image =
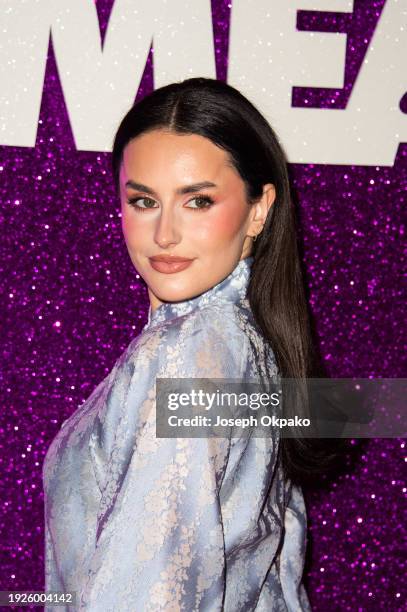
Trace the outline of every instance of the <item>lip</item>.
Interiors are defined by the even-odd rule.
[[[191,265],[193,259],[189,259],[176,256],[157,255],[149,258],[150,263],[153,268],[157,271],[162,273],[169,274],[179,272],[185,269]]]

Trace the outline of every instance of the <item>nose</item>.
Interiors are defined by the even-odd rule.
[[[154,239],[157,245],[158,245],[162,248],[167,248],[172,245],[178,244],[180,241],[180,234],[177,229],[177,225],[173,210],[164,208],[161,209],[161,213],[158,219],[156,228],[155,229]]]

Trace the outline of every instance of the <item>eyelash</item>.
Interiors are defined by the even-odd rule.
[[[208,205],[203,207],[189,208],[189,210],[198,211],[205,211],[212,207],[214,200],[210,196],[206,195],[198,195],[188,201],[188,203],[194,200],[201,200],[207,203]],[[153,201],[152,198],[141,196],[136,197],[127,199],[128,204],[132,206],[138,212],[144,212],[148,210],[153,210],[156,208],[150,207],[141,207],[136,205],[139,200],[148,200]]]

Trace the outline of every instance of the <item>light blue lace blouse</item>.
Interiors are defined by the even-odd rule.
[[[150,316],[140,335],[133,339],[104,380],[94,390],[88,398],[64,423],[49,447],[43,466],[45,505],[45,590],[76,591],[78,605],[58,610],[85,610],[95,612],[238,612],[311,611],[302,578],[306,541],[306,511],[301,489],[282,477],[278,437],[220,438],[157,438],[155,434],[155,377],[259,379],[260,375],[271,377],[277,373],[274,356],[254,320],[246,295],[253,257],[242,259],[228,277],[201,295],[182,302],[161,304]]]

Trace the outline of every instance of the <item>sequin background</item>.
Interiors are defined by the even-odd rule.
[[[146,289],[132,267],[121,234],[118,203],[115,199],[110,171],[110,154],[76,152],[50,43],[36,148],[0,147],[0,185],[3,223],[0,266],[3,275],[2,344],[3,349],[1,434],[1,557],[0,590],[43,590],[43,509],[41,469],[45,452],[61,424],[91,392],[146,321],[148,304]],[[403,191],[406,187],[407,145],[400,145],[394,167],[289,165],[297,195],[307,279],[322,352],[333,377],[405,377],[401,283],[399,279],[402,231]],[[404,440],[376,439],[360,444],[359,461],[324,487],[305,489],[309,519],[309,545],[305,571],[305,581],[314,610],[402,610],[406,602],[403,590],[406,524],[403,515]],[[294,89],[294,105],[344,108],[385,1],[356,0],[353,15],[300,12],[297,27],[316,30],[348,31],[346,85],[342,91]],[[225,0],[212,0],[218,79],[226,79],[230,4]],[[151,51],[137,98],[153,89],[153,55]],[[113,0],[100,0],[96,3],[103,38]]]

